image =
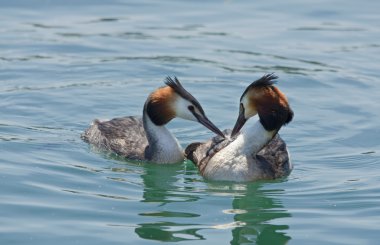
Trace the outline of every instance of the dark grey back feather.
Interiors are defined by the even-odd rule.
[[[291,168],[290,158],[285,141],[281,138],[279,134],[275,134],[277,135],[264,147],[260,150],[256,156],[257,161],[271,169],[272,175],[274,179],[282,177],[289,175],[292,169]]]
[[[146,147],[148,146],[148,142],[141,117],[136,117],[128,116],[130,117],[115,118],[111,120],[102,122],[95,119],[91,126],[81,136],[83,140],[95,146],[99,149],[107,151],[111,151],[119,155],[132,160],[143,160],[145,159],[144,155]]]

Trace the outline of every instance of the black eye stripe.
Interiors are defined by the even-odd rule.
[[[203,108],[202,107],[198,101],[194,99],[190,100],[190,101],[194,106],[193,105],[194,110],[196,106],[197,107],[199,111],[203,114],[204,114]]]
[[[179,80],[175,77],[174,76],[174,81],[172,78],[168,77],[167,76],[165,83],[165,84],[169,86],[179,95],[184,99],[189,101],[189,102],[193,104],[194,109],[197,108],[201,114],[204,114],[203,108],[202,107],[198,101],[186,90],[184,88],[181,84]]]

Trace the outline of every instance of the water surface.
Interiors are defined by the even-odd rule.
[[[0,244],[151,244],[163,241],[192,244],[376,244],[380,238],[380,166],[379,66],[380,62],[380,2],[367,0],[359,3],[353,0],[313,1],[148,1],[103,1],[83,0],[77,1],[18,0],[0,2],[0,159]],[[177,76],[202,104],[208,115],[220,128],[232,128],[238,112],[238,98],[250,82],[271,71],[280,77],[278,85],[287,95],[295,112],[294,121],[279,131],[288,144],[295,168],[289,177],[281,180],[250,183],[222,183],[206,182],[189,161],[171,167],[134,163],[94,150],[80,139],[80,135],[94,118],[110,118],[128,115],[140,115],[147,94],[162,84],[166,75]],[[183,146],[212,136],[211,132],[196,123],[174,120],[169,126]]]

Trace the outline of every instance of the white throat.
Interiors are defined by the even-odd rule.
[[[184,160],[184,156],[182,148],[178,141],[164,125],[160,126],[155,125],[151,120],[144,110],[143,121],[144,127],[147,137],[149,144],[149,149],[145,152],[145,156],[151,161],[157,163],[175,163],[180,162]]]
[[[210,179],[240,181],[247,181],[259,178],[262,173],[260,168],[254,163],[257,163],[256,158],[256,154],[272,139],[274,132],[267,132],[259,121],[249,127],[246,127],[238,137],[232,142],[230,144],[214,155],[208,163],[204,171],[203,175]]]
[[[226,147],[228,151],[235,152],[240,155],[244,154],[247,155],[254,155],[262,149],[273,137],[274,131],[268,132],[263,126],[260,121],[257,122],[249,127],[244,128],[241,133],[231,144]]]
[[[268,132],[263,126],[260,121],[259,121],[254,124],[250,126],[243,129],[238,137],[220,152],[225,156],[231,156],[229,157],[236,156],[234,157],[245,155],[254,155],[262,149],[273,137],[275,131]]]
[[[257,122],[251,126],[245,128],[237,138],[227,146],[213,156],[207,164],[203,174],[207,178],[216,180],[247,181],[260,178],[261,170],[256,164],[256,155],[272,138],[274,134],[274,131],[270,132],[266,131],[261,122]]]

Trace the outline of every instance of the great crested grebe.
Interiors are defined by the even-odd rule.
[[[177,140],[165,126],[170,121],[176,117],[198,122],[222,137],[224,137],[223,133],[208,119],[200,103],[187,91],[184,88],[176,77],[173,79],[167,77],[165,82],[166,86],[159,88],[150,94],[147,99],[144,106],[142,118],[131,116],[113,119],[109,121],[103,121],[95,120],[89,128],[82,135],[82,139],[91,144],[101,149],[110,151],[131,160],[139,160],[157,163],[176,163],[184,160],[184,153],[182,148]]]
[[[290,122],[294,115],[286,97],[278,88],[273,85],[278,77],[272,74],[268,74],[257,80],[248,86],[240,98],[240,106],[238,118],[232,131],[225,131],[226,135],[232,134],[225,139],[218,136],[204,143],[193,143],[188,146],[185,151],[187,158],[193,161],[197,166],[202,176],[208,179],[215,180],[238,181],[250,181],[262,179],[272,179],[288,175],[291,171],[292,167],[286,145],[277,133],[282,126]],[[257,114],[259,117],[259,121],[238,133],[248,119]]]

